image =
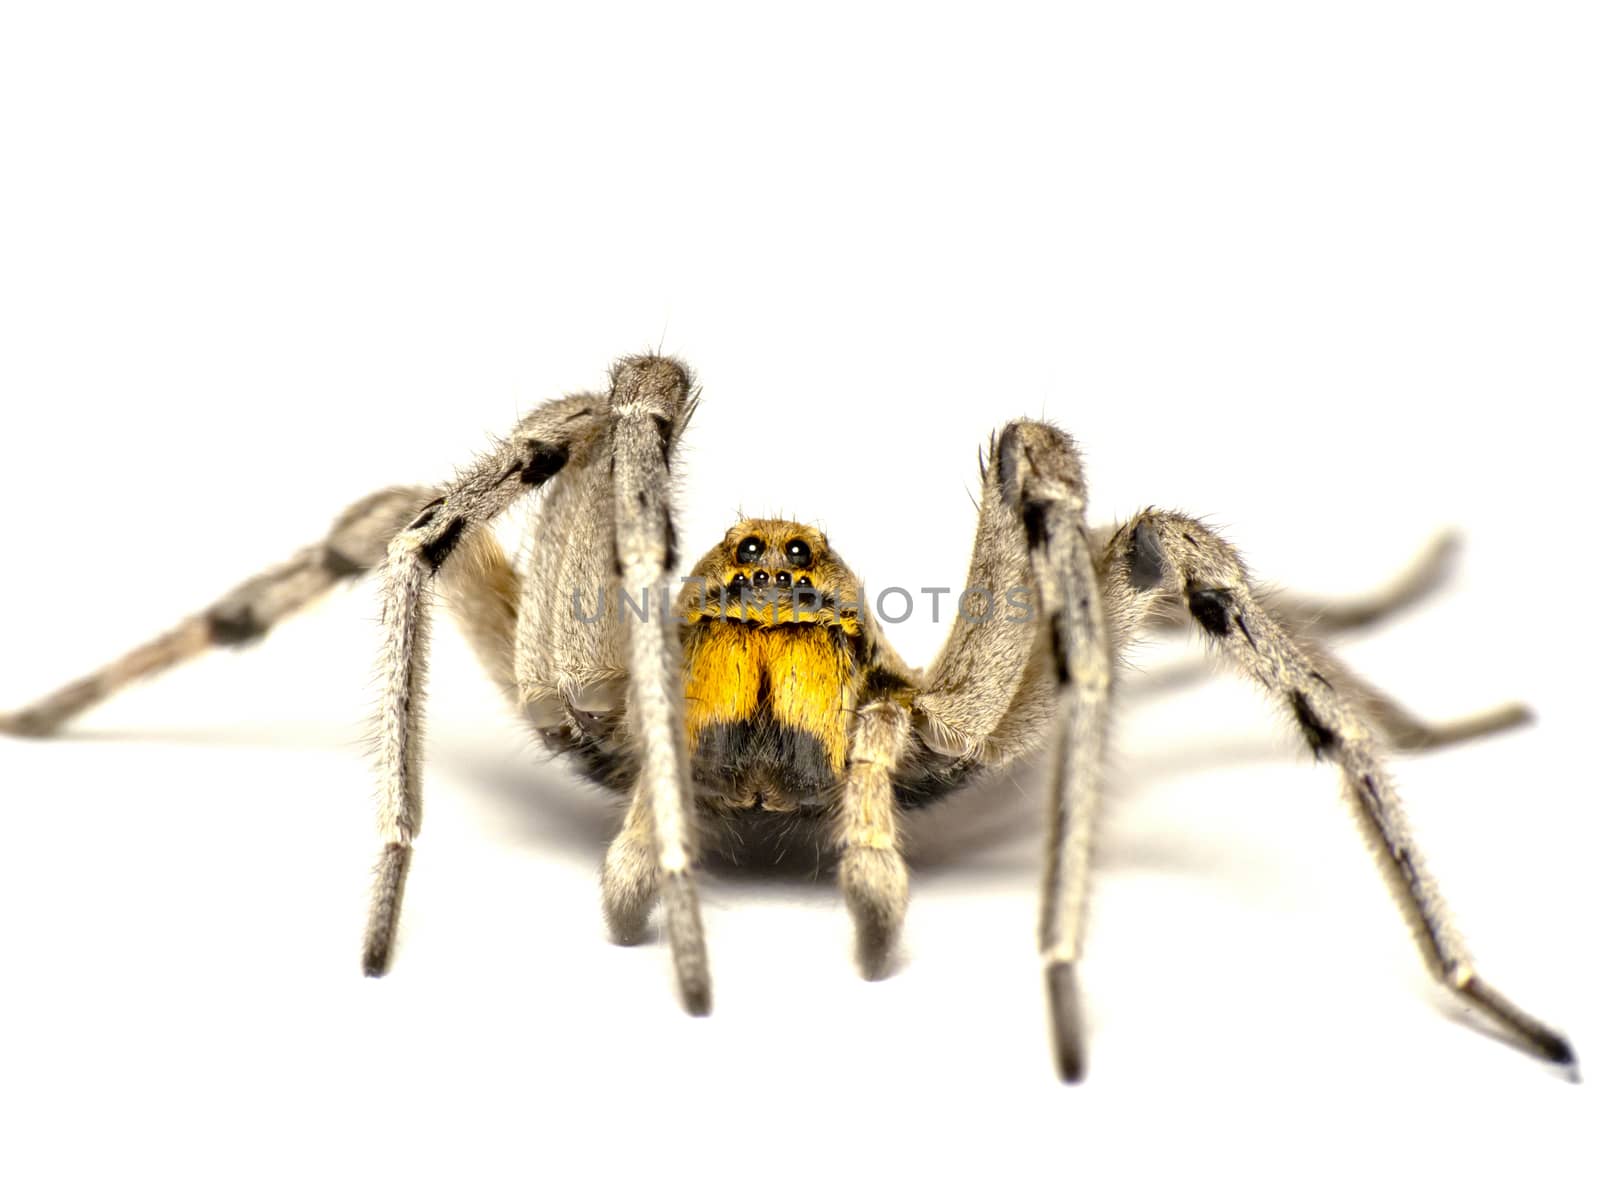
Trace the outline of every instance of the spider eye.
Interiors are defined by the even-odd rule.
[[[756,562],[761,556],[765,549],[765,543],[757,537],[749,537],[742,541],[737,548],[736,559],[741,564],[750,564]]]
[[[785,552],[788,562],[793,566],[799,568],[805,568],[810,566],[812,562],[812,551],[808,543],[801,539],[797,538],[790,541],[785,548]]]

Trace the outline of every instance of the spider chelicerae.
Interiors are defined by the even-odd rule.
[[[887,643],[855,576],[816,528],[780,520],[741,521],[681,581],[669,490],[675,448],[698,400],[689,370],[669,357],[641,356],[616,363],[606,392],[569,395],[541,406],[446,487],[381,490],[344,511],[324,538],[123,658],[0,720],[0,731],[41,737],[127,684],[218,646],[247,645],[342,581],[382,568],[381,848],[361,961],[370,976],[387,972],[421,810],[421,679],[427,659],[431,592],[442,591],[484,668],[547,746],[629,802],[601,871],[604,914],[618,941],[639,941],[658,905],[685,1007],[709,1013],[712,986],[691,868],[709,830],[768,818],[807,822],[837,853],[839,885],[855,926],[858,965],[869,978],[885,974],[908,904],[908,871],[899,846],[903,814],[1048,746],[1047,831],[1039,935],[1056,1066],[1064,1080],[1080,1080],[1086,1067],[1077,977],[1110,697],[1119,660],[1141,630],[1193,621],[1216,652],[1283,703],[1316,757],[1331,761],[1434,975],[1517,1044],[1556,1064],[1574,1064],[1570,1043],[1483,982],[1450,921],[1384,766],[1385,747],[1430,747],[1512,726],[1529,716],[1517,705],[1437,727],[1422,722],[1341,666],[1307,633],[1365,624],[1412,600],[1438,579],[1442,548],[1382,596],[1341,607],[1260,592],[1232,547],[1198,520],[1153,508],[1114,528],[1089,528],[1081,464],[1070,436],[1047,423],[1018,419],[995,435],[981,461],[980,517],[965,596],[984,598],[925,670],[909,668]],[[491,524],[530,491],[541,495],[525,562],[512,562]]]

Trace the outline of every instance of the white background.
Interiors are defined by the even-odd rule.
[[[306,5],[8,5],[0,19],[0,477],[5,493],[0,708],[14,706],[129,647],[320,532],[338,507],[385,483],[439,480],[543,397],[601,384],[612,357],[659,345],[699,368],[705,400],[686,444],[683,534],[691,555],[743,512],[815,519],[873,584],[958,585],[972,536],[976,446],[1008,416],[1045,414],[1074,430],[1089,462],[1097,520],[1169,504],[1217,521],[1263,576],[1330,593],[1377,583],[1445,524],[1471,536],[1454,585],[1420,612],[1347,646],[1355,665],[1431,716],[1523,697],[1540,711],[1534,729],[1399,764],[1418,832],[1490,980],[1597,1054],[1593,568],[1589,511],[1600,260],[1595,27],[1583,4],[1122,5],[1068,10],[564,6],[561,12]],[[1310,766],[1280,713],[1231,679],[1173,695],[1136,681],[1124,695],[1085,976],[1092,1029],[1090,1081],[1066,1090],[1051,1076],[1032,938],[1040,784],[1029,772],[968,793],[920,829],[903,969],[878,985],[854,977],[846,918],[826,873],[714,874],[703,887],[718,1012],[697,1023],[676,1010],[663,948],[607,944],[595,884],[613,808],[534,753],[451,631],[437,638],[428,804],[394,975],[366,982],[355,962],[372,841],[372,770],[360,750],[377,645],[372,590],[360,586],[243,655],[220,654],[103,706],[56,743],[0,743],[0,1185],[9,1195],[558,1194],[1053,1194],[1395,1194],[1593,1195],[1594,1092],[1476,1032],[1428,980],[1326,770]],[[912,661],[927,661],[945,631],[920,617],[894,634]]]

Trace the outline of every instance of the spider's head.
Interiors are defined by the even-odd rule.
[[[758,625],[823,624],[839,626],[852,634],[859,632],[858,612],[860,585],[848,568],[833,554],[824,535],[815,528],[786,520],[745,520],[729,529],[720,543],[698,562],[680,600],[681,609],[690,621],[711,617],[747,621]]]

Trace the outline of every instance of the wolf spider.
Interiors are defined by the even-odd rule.
[[[122,686],[214,647],[248,644],[339,582],[382,566],[381,849],[361,961],[369,976],[387,971],[421,810],[421,685],[428,649],[430,591],[442,588],[484,668],[547,745],[630,802],[601,873],[605,917],[619,942],[637,941],[659,903],[683,1002],[694,1015],[711,1009],[710,977],[692,871],[698,831],[710,820],[745,821],[771,811],[805,820],[832,844],[864,974],[883,974],[907,909],[908,872],[899,848],[901,815],[1048,745],[1048,835],[1038,937],[1057,1069],[1066,1081],[1081,1079],[1085,1061],[1077,977],[1110,695],[1120,657],[1140,630],[1192,620],[1221,657],[1263,686],[1293,717],[1315,757],[1331,760],[1435,976],[1519,1045],[1552,1063],[1573,1064],[1569,1042],[1483,982],[1447,916],[1384,765],[1383,745],[1433,746],[1507,727],[1528,717],[1515,705],[1445,726],[1427,726],[1344,669],[1304,632],[1314,613],[1324,629],[1366,623],[1412,599],[1435,581],[1437,560],[1371,603],[1340,610],[1258,592],[1233,548],[1201,522],[1154,508],[1111,530],[1087,527],[1081,462],[1068,434],[1037,420],[1008,423],[981,458],[982,498],[968,593],[1023,599],[1030,619],[959,620],[931,667],[910,669],[886,642],[854,575],[816,528],[780,521],[743,521],[703,557],[670,610],[665,596],[679,560],[668,492],[675,447],[698,399],[688,369],[666,357],[621,360],[607,389],[545,403],[444,489],[386,489],[345,510],[325,538],[106,668],[0,720],[8,733],[43,736]],[[508,560],[490,524],[523,495],[542,496],[522,567]]]

